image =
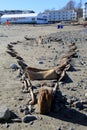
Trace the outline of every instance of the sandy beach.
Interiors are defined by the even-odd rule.
[[[21,112],[20,111],[20,106],[22,106],[26,104],[30,97],[28,93],[22,93],[22,85],[19,78],[18,79],[18,74],[19,74],[17,70],[15,71],[11,68],[11,64],[15,64],[18,65],[17,60],[15,57],[10,57],[12,56],[7,53],[8,47],[7,49],[8,44],[16,42],[18,44],[14,44],[13,47],[18,54],[20,56],[25,60],[23,61],[31,67],[34,67],[42,69],[46,69],[51,68],[57,66],[61,57],[67,52],[69,44],[73,43],[77,46],[76,57],[72,58],[71,64],[73,68],[72,71],[68,71],[66,72],[69,78],[70,79],[65,79],[65,82],[60,82],[60,88],[62,95],[66,96],[68,103],[72,100],[76,103],[76,101],[78,102],[74,106],[70,108],[70,107],[66,109],[68,110],[63,111],[61,110],[58,112],[52,112],[47,115],[42,115],[35,113],[36,107],[37,109],[37,104],[32,107],[33,111],[32,113],[36,118],[36,120],[31,121],[27,123],[21,122],[9,122],[0,123],[0,130],[7,130],[5,129],[12,130],[58,130],[86,130],[87,128],[87,28],[85,28],[81,25],[75,26],[70,25],[64,26],[63,30],[57,28],[57,24],[47,25],[34,25],[36,26],[25,24],[27,25],[9,25],[8,27],[4,25],[0,25],[0,71],[1,69],[0,78],[0,107],[4,106],[8,106],[9,110],[13,112],[22,119],[25,115],[25,113]],[[33,40],[26,40],[24,36],[28,36],[30,38],[38,39],[39,36],[46,37],[44,38],[50,37],[56,39],[62,39],[58,41],[54,40],[53,40],[49,42],[47,41],[43,44],[38,44]],[[35,92],[36,94],[39,90],[39,84],[43,82],[44,81],[31,81],[32,83],[35,87]],[[83,100],[84,102],[85,103],[81,104]],[[51,81],[47,81],[45,82],[50,82],[51,84]],[[81,105],[83,105],[82,107],[81,109]]]

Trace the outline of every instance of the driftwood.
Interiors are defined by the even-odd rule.
[[[44,85],[40,88],[39,93],[37,104],[37,109],[38,107],[37,112],[41,114],[46,114],[50,112],[51,111],[54,98],[54,97],[56,93],[57,89],[59,89],[59,81],[55,84],[54,88],[47,87],[47,85],[44,86]]]
[[[69,50],[67,53],[62,56],[62,58],[69,58],[67,59],[74,58],[77,54],[77,53],[73,51]]]
[[[46,83],[44,86],[43,84],[39,91],[38,99],[36,99],[36,97],[34,93],[32,87],[32,83],[29,87],[29,91],[31,96],[31,100],[27,102],[29,103],[26,104],[31,105],[35,105],[33,104],[37,103],[37,113],[42,114],[46,114],[50,112],[51,111],[53,99],[55,95],[56,91],[57,88],[58,90],[59,85],[58,87],[58,82],[56,83],[54,88],[47,87]],[[25,79],[23,83],[23,84],[26,88],[27,85],[27,89],[29,84],[28,80]]]
[[[28,92],[28,89],[31,85],[32,87],[31,80],[55,80],[59,81],[62,80],[66,73],[66,69],[67,71],[70,67],[69,60],[68,58],[64,58],[62,59],[61,59],[58,66],[52,68],[46,69],[42,69],[31,67],[30,67],[26,64],[23,62],[19,60],[18,63],[21,67],[23,69],[21,70],[20,68],[20,74],[19,74],[21,77],[22,82],[25,81],[25,84],[22,85],[26,87],[25,88]],[[28,85],[26,84],[28,83]],[[27,83],[26,82],[27,80]]]
[[[25,69],[25,75],[29,78],[27,79],[34,80],[48,80],[59,79],[61,74],[62,73],[57,74],[55,69],[54,68],[50,69],[40,69],[28,67]]]
[[[53,97],[53,89],[48,87],[49,88],[45,87],[41,87],[43,88],[40,88],[39,93],[37,105],[38,109],[37,107],[37,112],[40,114],[46,114],[50,112],[51,110],[52,103]]]
[[[29,79],[30,80],[50,80],[57,79],[58,80],[65,75],[66,70],[69,69],[70,65],[69,63],[68,65],[68,60],[66,59],[67,60],[63,59],[64,60],[60,61],[60,64],[56,67],[55,67],[48,69],[41,69],[27,66],[26,64],[21,61],[18,61],[18,63],[24,71],[24,73],[25,77]]]
[[[58,83],[63,77],[64,77],[67,69],[69,69],[70,65],[68,62],[68,59],[65,58],[61,60],[59,65],[56,67],[49,69],[40,69],[27,66],[24,62],[20,61],[18,61],[19,65],[21,65],[21,68],[24,69],[24,73],[22,77],[23,83],[23,89],[25,89],[29,91],[30,91],[31,99],[32,100],[27,103],[30,105],[32,105],[36,103],[36,100],[35,95],[32,88],[31,80],[51,80],[56,79]],[[59,86],[57,85],[53,88],[55,89],[50,89],[52,88],[48,89],[48,88],[43,86],[40,90],[39,93],[38,102],[37,100],[38,108],[38,113],[43,114],[47,114],[49,111],[50,113],[52,101],[53,97],[53,94],[55,94],[56,88]]]
[[[42,69],[31,67],[30,67],[25,63],[23,62],[23,58],[17,55],[19,54],[13,49],[13,45],[17,44],[19,42],[11,42],[7,47],[9,51],[6,52],[11,55],[11,56],[17,58],[15,59],[20,59],[18,60],[18,64],[19,64],[21,68],[20,70],[20,74],[22,78],[23,88],[22,86],[23,90],[25,89],[30,92],[31,98],[30,102],[29,100],[28,103],[30,105],[32,105],[36,103],[36,100],[37,102],[38,109],[38,113],[42,114],[46,114],[51,111],[52,104],[53,98],[55,94],[57,89],[59,86],[58,84],[60,80],[62,80],[65,75],[67,70],[70,68],[70,64],[71,58],[75,57],[76,55],[76,51],[75,51],[77,48],[74,43],[68,46],[69,48],[69,49],[65,55],[63,55],[58,65],[55,67],[47,69]],[[33,86],[32,88],[31,80],[53,80],[56,79],[57,81],[57,83],[56,83],[54,88],[49,88],[45,85],[40,88],[39,93],[38,100],[37,101],[36,99],[35,95],[33,91]],[[30,38],[26,36],[24,38],[27,40],[35,41],[37,44],[41,44],[45,43],[43,37],[39,36],[38,40],[37,42],[35,38]],[[57,41],[61,40],[62,39],[57,39]]]
[[[23,84],[22,88],[24,92],[25,90],[29,91],[31,96],[31,100],[29,100],[27,104],[30,105],[34,105],[36,102],[36,98],[34,93],[33,92],[33,88],[31,82],[28,81],[30,80],[24,79],[22,83],[23,83]]]
[[[20,65],[23,72],[22,78],[24,82],[23,83],[23,87],[27,89],[28,90],[29,90],[31,97],[31,101],[28,102],[29,105],[32,105],[36,103],[36,100],[35,95],[32,88],[31,80],[52,80],[56,79],[57,81],[57,82],[54,88],[49,88],[46,86],[42,86],[39,91],[39,94],[37,102],[38,110],[37,108],[38,112],[38,113],[42,114],[46,114],[51,111],[52,103],[53,99],[53,95],[54,96],[59,85],[58,84],[60,80],[62,80],[65,75],[67,70],[70,68],[70,64],[71,58],[73,58],[76,54],[75,50],[77,49],[75,45],[76,44],[71,44],[73,45],[69,46],[69,51],[63,56],[62,57],[58,65],[55,67],[47,69],[42,69],[31,67],[30,67],[26,64],[23,62],[19,60],[18,63]]]
[[[66,70],[68,70],[70,66],[69,62],[68,64],[68,59],[64,58],[64,60],[63,58],[61,62],[60,60],[60,64],[57,67],[49,69],[41,69],[30,67],[27,66],[24,62],[20,61],[18,61],[19,65],[21,65],[21,68],[24,69],[24,74],[22,75],[23,87],[21,88],[28,90],[26,91],[30,92],[31,97],[31,101],[28,101],[29,106],[30,105],[34,105],[36,102],[37,101],[38,111],[37,112],[41,114],[47,114],[49,111],[50,113],[53,96],[54,94],[55,96],[56,89],[58,86],[58,82],[63,79],[64,75],[65,77]],[[47,86],[45,88],[43,85],[39,92],[38,101],[37,99],[36,101],[36,98],[32,88],[32,85],[31,80],[52,80],[55,79],[57,80],[57,83],[54,88],[50,89],[52,88],[48,89]]]

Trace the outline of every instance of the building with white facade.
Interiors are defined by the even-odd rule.
[[[2,24],[6,23],[7,19],[9,22],[9,23],[16,24],[20,24],[24,23],[22,24],[26,23],[37,24],[44,24],[48,23],[47,18],[47,17],[40,13],[39,14],[35,13],[26,13],[22,14],[5,14],[1,16],[1,21],[0,19],[1,23]]]
[[[86,2],[83,7],[83,19],[87,21],[87,2]]]
[[[46,11],[42,13],[36,14],[38,13],[25,13],[17,14],[19,13],[15,14],[5,14],[1,16],[1,20],[0,21],[1,23],[5,23],[7,20],[11,23],[28,23],[35,24],[33,23],[39,24],[54,23],[64,21],[73,21],[77,19],[77,12],[76,12],[73,10],[50,10]]]
[[[76,12],[73,10],[50,10],[52,11],[48,10],[49,11],[45,11],[44,14],[46,14],[48,19],[49,24],[51,21],[51,23],[63,21],[72,21],[77,19],[77,12]]]

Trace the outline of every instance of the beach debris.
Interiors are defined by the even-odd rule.
[[[57,89],[59,84],[55,85],[54,89],[50,87],[50,89],[44,87],[49,87],[46,85],[47,86],[42,85],[40,90],[39,91],[39,96],[37,101],[35,95],[36,94],[34,94],[32,86],[31,80],[55,80],[56,78],[57,82],[57,83],[61,81],[61,79],[62,81],[65,75],[66,75],[66,71],[69,70],[69,69],[71,65],[70,66],[71,57],[72,59],[75,53],[76,53],[75,50],[77,49],[75,45],[76,44],[71,44],[73,45],[69,46],[69,51],[66,53],[65,54],[61,59],[56,67],[51,68],[47,69],[42,69],[31,67],[30,67],[25,63],[19,60],[17,61],[19,65],[21,68],[20,73],[22,69],[23,75],[21,76],[23,85],[23,87],[21,88],[25,89],[30,92],[31,97],[31,101],[28,102],[28,104],[33,105],[37,102],[38,108],[38,113],[42,114],[46,114],[51,111],[52,106],[52,102],[54,107],[53,111],[56,112],[60,111],[61,109],[65,107],[66,103],[66,98],[63,96],[62,95],[59,89]],[[53,99],[53,102],[52,101]]]
[[[42,114],[46,114],[49,113],[52,108],[54,112],[58,112],[63,108],[65,108],[67,103],[66,98],[66,97],[62,95],[61,91],[59,89],[59,82],[64,80],[64,78],[66,75],[66,71],[70,69],[71,63],[70,63],[73,57],[74,58],[78,57],[76,49],[77,49],[77,47],[73,41],[68,47],[68,51],[64,54],[57,65],[57,66],[51,68],[45,69],[40,69],[35,67],[31,67],[26,64],[21,56],[18,56],[18,54],[13,48],[13,47],[12,43],[9,44],[7,48],[9,49],[10,55],[11,55],[16,58],[19,66],[20,66],[19,71],[21,79],[21,81],[23,86],[22,87],[23,91],[27,91],[29,94],[30,92],[31,100],[29,100],[27,104],[29,105],[33,105],[37,103],[38,109],[38,113]],[[52,87],[48,87],[47,85],[41,85],[40,87],[38,99],[37,100],[35,94],[33,90],[33,86],[31,82],[31,80],[56,80],[56,84]],[[27,36],[27,34],[24,38],[27,40],[39,42],[38,43],[38,44],[42,44],[47,43],[46,39],[47,38],[43,36],[39,36],[38,41],[35,40],[37,39],[30,37]],[[50,41],[61,42],[62,42],[62,38],[60,37],[52,39],[49,36]],[[29,113],[29,109],[26,108],[24,111],[26,116],[27,113],[28,115]],[[82,106],[78,104],[80,103],[76,103],[75,106],[80,108]],[[44,62],[39,62],[39,64],[42,64]],[[13,44],[15,44],[14,41]],[[63,44],[64,46],[64,43]]]
[[[56,79],[57,81],[61,81],[65,75],[66,74],[66,70],[70,67],[68,66],[67,68],[66,64],[62,66],[61,64],[58,69],[57,67],[56,70],[54,69],[55,68],[46,70],[29,67],[26,67],[27,65],[21,61],[18,61],[19,65],[21,65],[21,67],[24,71],[25,72],[22,71],[23,74],[21,76],[21,80],[23,85],[22,88],[24,90],[30,91],[32,101],[31,99],[31,102],[28,103],[31,104],[31,105],[35,103],[36,99],[35,100],[35,96],[32,89],[33,89],[33,84],[32,86],[31,80],[52,80]],[[64,69],[65,67],[65,71]]]
[[[29,86],[29,88],[31,96],[31,101],[30,101],[26,104],[33,105],[36,103],[37,103],[37,113],[42,114],[47,114],[52,110],[53,112],[57,112],[63,108],[65,108],[66,100],[67,99],[63,96],[62,95],[59,89],[59,86],[57,82],[53,88],[51,87],[49,87],[45,84],[47,83],[43,83],[41,86],[40,90],[39,91],[38,99],[36,99],[36,97],[32,89],[30,88],[33,86]],[[28,83],[27,84],[28,86]]]
[[[30,80],[50,80],[57,79],[57,80],[61,78],[61,80],[64,76],[67,69],[68,70],[70,66],[68,63],[68,60],[61,59],[63,60],[59,62],[61,63],[56,67],[48,69],[41,69],[32,67],[28,67],[28,65],[21,61],[17,61],[19,65],[23,70],[26,78],[28,78]]]

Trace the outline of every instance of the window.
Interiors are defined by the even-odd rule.
[[[33,21],[35,21],[35,18],[32,18]]]

